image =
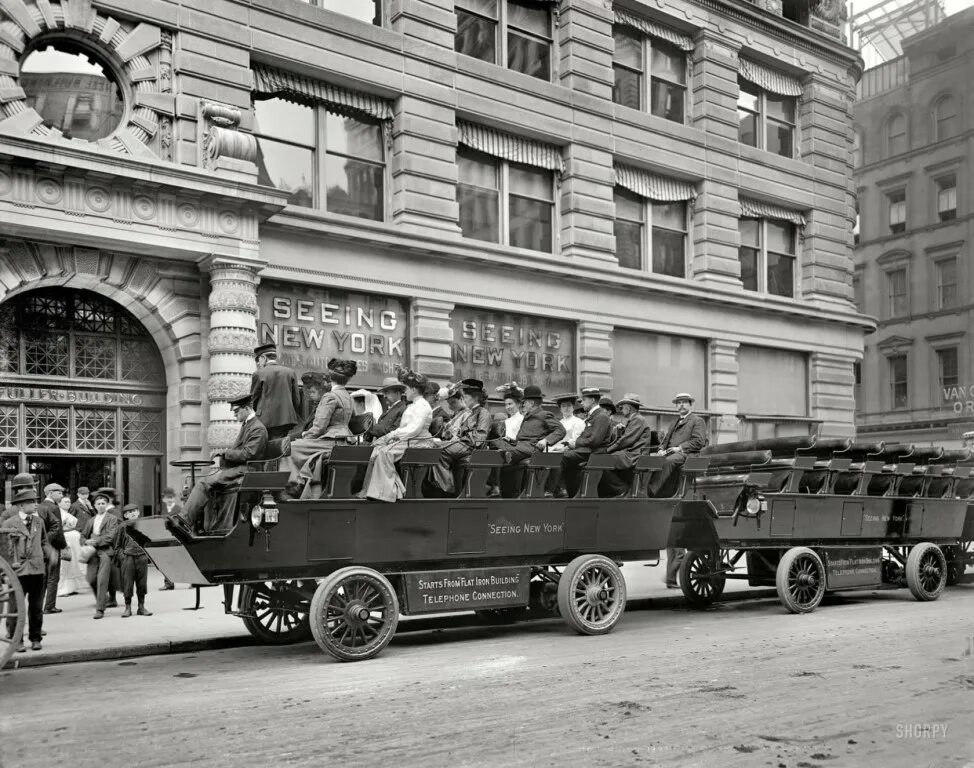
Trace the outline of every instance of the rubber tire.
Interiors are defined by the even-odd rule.
[[[557,600],[560,615],[570,627],[580,634],[587,635],[599,635],[609,633],[625,612],[626,598],[626,586],[623,574],[615,562],[601,555],[582,555],[572,560],[561,575],[558,584]],[[608,572],[615,581],[617,595],[616,602],[607,619],[596,624],[587,621],[575,613],[572,596],[578,576],[585,569],[596,565]]]
[[[906,580],[910,591],[916,600],[925,602],[937,600],[944,590],[947,583],[947,563],[944,554],[940,548],[930,542],[923,542],[912,547],[907,558],[906,569]],[[934,552],[938,558],[941,569],[941,577],[937,586],[933,591],[926,591],[920,580],[919,567],[922,559],[928,554]]]
[[[793,547],[785,552],[780,561],[776,570],[775,581],[777,592],[781,602],[789,612],[798,614],[813,612],[821,602],[826,591],[826,574],[824,565],[821,559],[815,551],[806,547]],[[820,581],[820,586],[814,599],[809,603],[799,603],[794,600],[788,588],[788,581],[789,573],[796,560],[802,557],[810,557],[817,568]]]
[[[0,590],[4,592],[4,597],[0,599],[0,607],[4,612],[8,612],[11,603],[16,612],[16,620],[12,637],[8,642],[0,638],[0,669],[2,669],[14,654],[22,641],[27,617],[26,599],[18,577],[11,566],[4,558],[0,557]],[[0,631],[6,636],[6,622],[4,618]]]
[[[712,590],[711,594],[706,596],[694,592],[690,586],[692,577],[691,568],[693,559],[707,557],[711,554],[694,550],[688,550],[684,556],[679,569],[679,583],[684,596],[690,607],[699,608],[707,607],[717,600],[723,592],[726,584],[726,577],[722,574],[710,579]],[[717,553],[717,560],[721,555]]]
[[[395,590],[387,579],[375,570],[363,567],[351,566],[339,570],[331,574],[320,582],[312,599],[310,617],[312,634],[319,647],[340,661],[360,661],[372,658],[382,652],[395,634],[399,619],[399,602]],[[349,577],[364,577],[371,580],[384,591],[387,599],[384,610],[391,614],[391,619],[384,628],[380,641],[365,651],[357,652],[348,651],[330,642],[324,624],[324,611],[330,593],[336,590]]]
[[[245,628],[256,638],[266,645],[286,645],[304,642],[313,639],[310,624],[310,615],[306,613],[303,620],[299,626],[286,633],[271,632],[255,617],[242,617]],[[246,584],[241,586],[240,604],[242,609],[249,612],[251,611],[256,592],[252,586]]]

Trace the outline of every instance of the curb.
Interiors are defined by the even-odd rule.
[[[219,637],[197,640],[160,642],[95,649],[76,650],[53,653],[41,656],[16,654],[1,671],[74,663],[112,661],[157,655],[169,655],[212,650],[221,650],[265,645],[249,634]],[[398,632],[412,632],[489,626],[472,613],[434,618],[406,618],[400,622]],[[680,590],[674,590],[674,594],[662,597],[642,598],[627,601],[626,611],[642,611],[666,607],[681,607],[694,612],[707,609],[695,609],[688,605]],[[758,588],[726,593],[715,604],[738,602],[777,597],[775,589]]]

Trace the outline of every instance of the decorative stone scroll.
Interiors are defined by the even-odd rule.
[[[200,118],[198,122],[199,139],[202,155],[200,165],[205,168],[225,172],[221,175],[240,174],[243,179],[255,180],[257,172],[256,164],[258,153],[257,139],[251,134],[242,133],[238,130],[241,118],[240,110],[231,106],[210,102],[205,102],[200,105]]]

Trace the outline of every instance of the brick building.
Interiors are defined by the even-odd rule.
[[[160,483],[184,480],[169,464],[230,443],[236,431],[226,400],[248,384],[255,341],[274,338],[293,367],[311,370],[336,353],[360,360],[357,386],[374,386],[401,361],[444,381],[457,376],[540,384],[548,393],[595,385],[614,393],[639,392],[656,419],[666,419],[674,391],[693,391],[716,439],[800,433],[853,433],[853,372],[869,322],[852,305],[850,146],[851,105],[861,60],[838,40],[839,3],[819,3],[809,18],[796,3],[669,0],[654,3],[521,0],[315,0],[62,0],[5,0],[0,6],[0,451],[5,474],[28,467],[67,483],[111,481],[133,498],[154,499]]]
[[[963,433],[974,428],[972,320],[974,275],[970,267],[972,228],[971,206],[974,193],[970,172],[972,108],[969,83],[974,71],[970,58],[974,45],[974,10],[967,10],[903,42],[903,56],[865,72],[854,112],[856,134],[855,177],[860,217],[859,243],[855,251],[855,294],[860,310],[878,319],[878,332],[866,337],[864,361],[858,374],[857,423],[864,438],[961,447]]]

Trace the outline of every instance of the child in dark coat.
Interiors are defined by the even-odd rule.
[[[133,593],[137,594],[138,602],[137,616],[149,616],[153,615],[145,608],[145,601],[147,590],[147,572],[149,559],[142,547],[137,544],[129,532],[140,515],[140,508],[134,504],[128,504],[122,509],[122,514],[125,521],[121,527],[121,551],[122,555],[121,564],[121,574],[125,607],[121,618],[131,617],[132,613],[131,606]]]

